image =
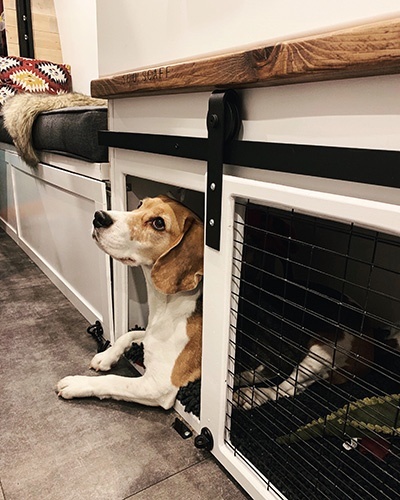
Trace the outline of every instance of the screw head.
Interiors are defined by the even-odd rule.
[[[215,183],[211,183],[210,185],[210,189],[213,191],[214,191],[216,187]]]
[[[218,126],[219,118],[218,120],[218,115],[214,114],[211,114],[209,118],[210,127],[215,128]]]
[[[214,219],[210,219],[209,221],[209,225],[212,227],[213,227],[215,223]]]

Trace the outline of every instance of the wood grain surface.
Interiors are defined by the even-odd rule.
[[[389,20],[310,37],[284,42],[269,46],[208,58],[155,67],[129,72],[91,81],[91,92],[94,97],[113,98],[140,95],[162,94],[184,92],[206,91],[221,88],[243,88],[259,86],[267,86],[388,74],[400,73],[400,17]]]

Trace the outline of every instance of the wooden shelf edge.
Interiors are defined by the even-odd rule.
[[[243,88],[279,85],[400,73],[400,17],[383,21],[301,39],[277,43],[278,44],[213,57],[187,61],[170,65],[156,66],[103,78],[91,81],[91,93],[93,97],[112,98],[185,92],[210,91],[220,88]]]

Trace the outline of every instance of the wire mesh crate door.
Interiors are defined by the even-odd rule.
[[[225,440],[288,498],[396,498],[400,483],[399,432],[400,330],[399,325],[400,279],[399,238],[343,223],[238,201],[236,217],[231,299],[230,370]]]

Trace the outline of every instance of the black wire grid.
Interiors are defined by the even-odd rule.
[[[235,222],[235,248],[233,265],[229,384],[226,419],[226,443],[252,467],[269,486],[273,486],[284,499],[392,499],[400,497],[400,412],[399,408],[400,380],[400,324],[400,238],[355,226],[245,202],[237,202],[237,209],[243,216]],[[306,388],[300,383],[298,366],[315,343],[330,349],[333,359],[317,359],[327,366],[324,377],[313,371],[308,378],[315,381]],[[276,386],[289,377],[294,390],[291,397],[278,397]],[[258,398],[268,386],[273,388],[267,400]],[[346,360],[342,368],[333,370],[339,359]]]

